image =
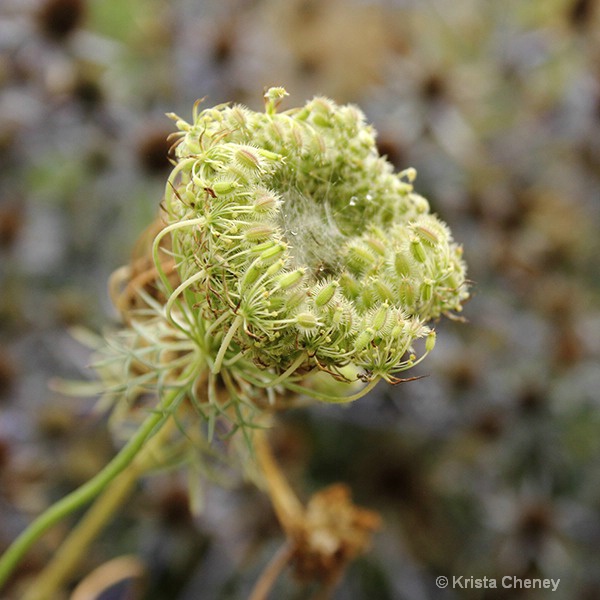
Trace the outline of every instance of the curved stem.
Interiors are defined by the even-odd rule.
[[[170,296],[174,290],[164,269],[160,256],[160,250],[166,250],[160,246],[163,238],[175,230],[196,225],[199,225],[205,221],[204,218],[198,218],[196,219],[189,219],[173,223],[165,227],[160,231],[156,235],[153,242],[151,252],[152,258],[159,278],[164,286],[166,294]],[[172,324],[188,336],[188,331],[173,319],[171,319]],[[186,311],[182,310],[182,314],[192,329],[194,324]],[[180,302],[176,303],[181,307]]]
[[[262,430],[255,430],[253,440],[257,461],[263,473],[273,507],[281,526],[288,535],[295,533],[301,523],[304,516],[304,509],[281,470],[274,457],[266,437],[266,433]]]
[[[279,575],[291,559],[295,551],[294,535],[302,525],[304,517],[304,508],[285,477],[278,464],[269,445],[265,431],[256,429],[253,436],[253,442],[257,462],[263,474],[269,496],[277,517],[286,535],[287,540],[274,556],[263,571],[256,583],[248,600],[266,600]]]
[[[92,500],[131,463],[151,435],[163,425],[170,415],[169,409],[179,400],[182,393],[180,389],[175,389],[166,395],[156,410],[149,415],[126,445],[121,450],[100,472],[86,483],[51,506],[28,526],[12,544],[0,559],[0,587],[4,585],[22,558],[34,543],[49,529],[71,513]]]
[[[302,364],[306,360],[307,356],[303,351],[292,363],[284,372],[277,376],[272,380],[260,385],[260,387],[271,388],[269,387],[274,387],[280,384],[284,381],[298,369]]]
[[[206,275],[204,270],[202,270],[195,273],[195,274],[184,281],[173,291],[169,297],[165,306],[165,313],[170,322],[174,322],[172,315],[172,311],[173,305],[181,294],[184,291],[196,282],[202,279]]]
[[[237,315],[224,338],[222,342],[217,355],[215,359],[214,364],[212,369],[214,374],[218,374],[220,372],[223,360],[226,352],[237,330],[242,323],[243,319],[241,315]]]
[[[346,403],[355,401],[361,398],[368,393],[379,383],[380,379],[378,378],[369,382],[368,384],[355,394],[347,396],[333,396],[322,393],[316,391],[291,382],[284,382],[283,386],[292,391],[323,401],[330,403]]]
[[[53,598],[83,557],[86,549],[132,492],[140,476],[152,467],[157,453],[172,431],[173,419],[152,437],[126,469],[122,472],[103,490],[87,513],[61,544],[58,550],[24,595],[22,600],[42,600]]]
[[[285,542],[272,558],[267,565],[261,574],[254,587],[248,600],[266,600],[279,575],[288,563],[293,554],[293,546],[289,542]]]

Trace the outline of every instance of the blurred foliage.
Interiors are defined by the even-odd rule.
[[[86,376],[87,352],[70,337],[69,328],[80,324],[100,331],[114,317],[104,286],[110,271],[127,260],[131,246],[158,208],[168,168],[165,137],[171,130],[165,111],[188,115],[195,98],[208,96],[211,104],[232,99],[259,108],[261,86],[285,85],[297,104],[318,93],[359,104],[380,132],[379,146],[399,168],[414,166],[419,171],[418,187],[463,243],[475,294],[465,311],[468,324],[440,323],[437,348],[422,373],[428,378],[393,388],[381,386],[368,398],[348,408],[322,406],[285,415],[274,433],[278,455],[299,489],[316,489],[340,479],[349,483],[358,502],[382,512],[385,524],[370,555],[355,564],[335,598],[544,598],[534,590],[437,590],[435,576],[536,576],[562,579],[554,598],[587,599],[600,597],[600,416],[600,264],[600,3],[594,0],[416,2],[412,1],[214,0],[3,0],[0,6],[0,335],[0,426],[1,544],[13,538],[31,515],[91,475],[115,450],[90,402],[63,398],[47,388],[49,378]],[[144,597],[243,599],[282,538],[262,494],[242,484],[227,491],[205,483],[206,507],[199,517],[186,512],[186,485],[173,473],[145,482],[120,519],[103,536],[83,565],[82,574],[115,555],[136,552],[146,563],[151,583]],[[35,573],[60,541],[63,528],[32,553],[21,569],[21,581]],[[305,598],[307,592],[284,579],[276,597]]]

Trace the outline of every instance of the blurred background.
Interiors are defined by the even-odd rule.
[[[418,371],[427,378],[393,387],[381,385],[367,398],[349,407],[318,406],[284,415],[274,434],[277,455],[302,498],[337,480],[350,484],[356,503],[380,512],[384,521],[371,552],[351,565],[335,599],[417,600],[467,598],[548,598],[548,591],[437,589],[436,576],[561,578],[553,599],[589,600],[600,597],[600,2],[593,0],[502,1],[443,0],[1,0],[0,9],[0,546],[6,546],[34,514],[93,475],[114,454],[115,446],[102,418],[93,412],[94,399],[67,398],[48,387],[51,378],[89,378],[89,352],[70,335],[74,326],[100,333],[117,321],[105,288],[110,272],[127,261],[135,239],[155,216],[169,170],[166,137],[174,128],[163,113],[173,111],[188,119],[195,99],[207,96],[207,105],[233,100],[260,110],[264,87],[283,84],[291,94],[283,108],[291,108],[318,94],[358,104],[378,130],[380,151],[400,169],[412,166],[419,170],[416,186],[464,246],[473,296],[464,311],[467,323],[440,321],[436,350]],[[190,514],[186,482],[175,471],[147,480],[82,562],[81,576],[114,556],[136,554],[148,570],[144,598],[241,600],[284,539],[265,496],[240,479],[225,487],[203,482],[205,510],[198,516]],[[45,564],[69,526],[68,522],[43,538],[19,569],[23,582]],[[272,597],[302,599],[309,593],[285,576]]]

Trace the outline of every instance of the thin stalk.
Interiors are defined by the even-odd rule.
[[[278,385],[284,381],[298,369],[306,359],[307,355],[303,351],[285,371],[276,377],[272,380],[265,383],[262,387],[274,387]]]
[[[226,352],[237,330],[242,323],[243,319],[241,315],[237,315],[224,338],[222,342],[217,355],[215,359],[214,364],[212,369],[214,374],[218,374],[220,372],[223,360]]]
[[[255,430],[253,437],[254,447],[258,463],[264,475],[270,497],[277,517],[287,535],[293,534],[301,523],[304,517],[304,509],[281,470],[274,457],[263,430]]]
[[[289,562],[293,554],[293,545],[286,541],[271,559],[261,574],[254,587],[248,600],[266,600],[277,579],[282,571]]]
[[[316,391],[291,382],[285,382],[283,386],[290,390],[313,398],[319,400],[330,403],[346,403],[353,402],[361,398],[371,391],[377,384],[381,380],[378,378],[371,381],[364,387],[356,393],[348,396],[333,396]]]
[[[304,508],[285,477],[276,460],[269,445],[265,431],[256,429],[253,436],[253,442],[257,462],[263,474],[269,496],[278,519],[287,537],[287,541],[277,552],[262,572],[251,593],[249,600],[267,600],[268,596],[279,576],[291,559],[295,551],[294,535],[302,525],[304,517]]]
[[[74,511],[88,503],[101,493],[105,487],[119,475],[132,461],[137,455],[148,439],[163,425],[170,415],[169,409],[180,399],[181,389],[174,389],[167,393],[155,411],[149,415],[129,441],[113,459],[97,475],[50,507],[30,524],[11,545],[0,559],[0,588],[4,585],[22,558],[36,541],[49,529]]]
[[[157,462],[156,456],[161,447],[172,432],[173,419],[152,437],[135,458],[104,490],[96,499],[87,513],[61,544],[58,550],[24,595],[22,600],[43,600],[56,597],[56,593],[63,585],[84,556],[87,548],[130,495],[141,475]]]
[[[171,314],[172,312],[173,305],[177,300],[181,293],[195,283],[205,277],[206,274],[204,270],[200,271],[195,273],[195,274],[184,281],[173,291],[169,297],[165,306],[165,313],[170,322],[173,322],[174,320]]]

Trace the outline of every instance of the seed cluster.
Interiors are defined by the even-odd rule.
[[[162,279],[169,298],[165,306],[167,320],[196,342],[214,375],[224,370],[237,371],[268,386],[292,382],[309,370],[320,369],[343,381],[397,381],[395,374],[416,364],[434,347],[434,333],[425,323],[451,311],[459,311],[468,294],[465,283],[465,265],[446,225],[430,212],[428,202],[413,191],[414,169],[398,172],[376,151],[374,130],[366,124],[363,113],[354,106],[339,106],[327,98],[316,98],[300,108],[277,113],[278,104],[287,93],[281,88],[271,88],[265,95],[266,110],[262,114],[238,105],[222,105],[200,111],[196,105],[191,124],[172,114],[177,124],[177,162],[168,183],[164,205],[167,225],[154,241],[156,265],[160,268],[160,244],[168,234],[181,284],[174,288],[164,273]],[[417,358],[412,345],[418,338],[427,338],[421,358]]]

